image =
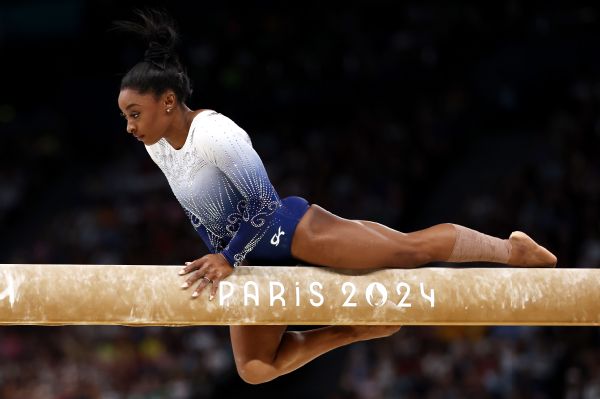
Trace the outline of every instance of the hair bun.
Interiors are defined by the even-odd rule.
[[[177,61],[177,57],[174,51],[175,46],[179,38],[175,24],[172,18],[166,12],[156,9],[149,8],[145,9],[137,9],[133,12],[139,17],[139,22],[127,21],[117,21],[114,25],[117,30],[132,32],[142,37],[148,43],[148,47],[144,54],[144,61],[149,62],[163,70],[166,69],[168,60]]]
[[[164,70],[166,67],[168,61],[173,55],[171,49],[155,41],[151,41],[148,48],[144,54],[144,60],[151,63],[160,68]]]
[[[114,30],[133,33],[144,40],[146,49],[142,60],[134,65],[121,80],[121,91],[125,88],[131,88],[143,94],[150,93],[161,95],[168,90],[173,90],[179,102],[184,103],[191,96],[192,90],[190,80],[179,60],[176,50],[176,45],[178,41],[178,34],[174,20],[164,11],[151,8],[141,10],[135,10],[137,21],[117,21],[113,23]]]

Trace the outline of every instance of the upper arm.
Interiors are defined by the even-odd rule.
[[[254,194],[267,194],[272,188],[262,161],[252,146],[245,132],[226,117],[219,114],[207,117],[211,119],[199,133],[197,144],[199,149],[203,154],[207,162],[211,163],[224,173],[245,198]]]

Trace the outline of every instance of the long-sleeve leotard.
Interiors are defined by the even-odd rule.
[[[262,238],[270,226],[274,223],[274,213],[281,205],[279,196],[270,182],[265,169],[246,132],[226,116],[210,110],[205,110],[197,115],[192,122],[186,141],[181,149],[175,150],[164,138],[146,148],[151,157],[164,173],[174,194],[184,209],[194,227],[212,253],[222,253],[233,266],[239,265]]]

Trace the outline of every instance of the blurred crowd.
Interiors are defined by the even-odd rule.
[[[344,217],[377,221],[406,232],[443,222],[453,222],[503,237],[520,228],[557,254],[560,267],[600,267],[600,162],[596,154],[600,142],[599,8],[575,3],[557,5],[508,0],[491,5],[449,4],[442,2],[350,2],[343,8],[280,6],[269,2],[231,7],[206,3],[192,14],[185,3],[174,1],[170,9],[184,34],[180,53],[196,88],[189,107],[214,109],[227,115],[248,131],[280,196],[300,195]],[[127,3],[62,1],[55,25],[43,23],[35,38],[19,28],[20,18],[47,10],[40,1],[20,6],[0,6],[0,49],[9,56],[25,45],[30,51],[5,67],[20,79],[3,78],[0,98],[0,263],[180,264],[207,253],[158,170],[141,145],[127,134],[116,105],[119,77],[142,56],[138,42],[106,33],[112,19],[132,16]],[[595,328],[523,327],[406,327],[393,337],[340,349],[265,387],[249,387],[236,376],[227,328],[141,328],[84,326],[80,327],[3,327],[0,331],[0,398],[120,399],[228,397],[235,394],[342,399],[399,398],[600,398],[600,333]],[[42,60],[45,74],[33,74],[31,68]]]

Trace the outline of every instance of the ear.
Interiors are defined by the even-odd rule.
[[[163,96],[163,103],[167,112],[168,113],[172,112],[172,110],[176,107],[177,103],[175,93],[172,91],[167,91]]]

